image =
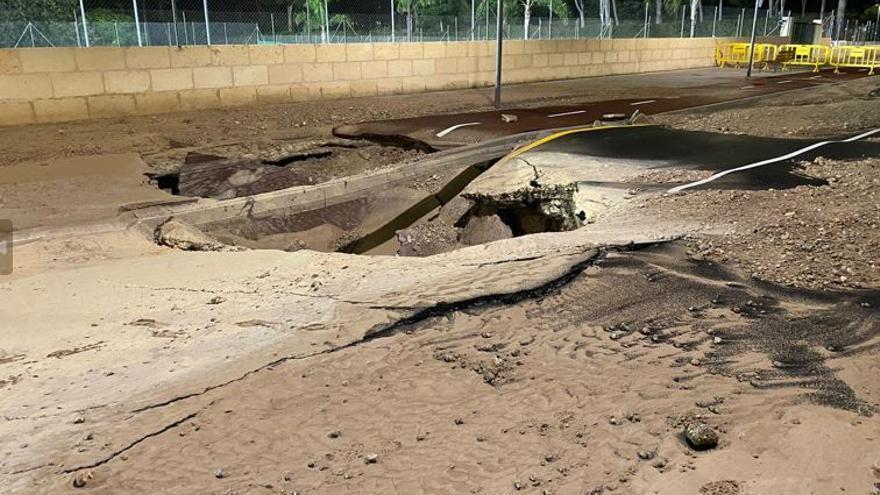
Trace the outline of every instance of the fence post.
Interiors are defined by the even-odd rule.
[[[270,13],[271,31],[273,42],[273,44],[277,44],[277,37],[275,28],[274,17],[274,13]]]
[[[121,42],[119,34],[118,23],[119,22],[114,21],[114,27],[116,43],[117,46],[121,46]]]
[[[228,45],[229,44],[228,35],[227,22],[225,22],[223,23],[224,31],[224,43]]]
[[[329,43],[330,41],[330,31],[329,16],[328,1],[324,0],[324,17],[325,29],[327,34],[327,38],[326,42]]]
[[[185,10],[182,13],[182,21],[184,29],[185,40],[185,44],[189,46],[189,32],[186,26],[187,21],[186,20]]]
[[[211,38],[209,20],[208,4],[208,0],[203,0],[204,19],[205,23],[206,37],[207,45],[211,45]],[[273,26],[274,29],[274,23]]]
[[[643,27],[644,31],[644,37],[647,38],[648,14],[649,10],[649,2],[645,0],[645,6],[644,23]]]
[[[178,46],[180,45],[179,40],[177,15],[176,0],[171,0],[172,16],[172,21],[174,25],[174,40],[175,38],[174,44]]]
[[[75,34],[77,43],[77,47],[81,47],[81,39],[79,29],[79,22],[78,15],[76,11],[76,9],[73,10],[74,18],[74,22]]]
[[[475,0],[471,0],[471,37],[470,35],[471,41],[475,41],[475,35],[476,37],[475,31],[476,27],[475,22]]]
[[[716,36],[716,27],[718,11],[718,7],[713,8],[715,9],[713,15],[712,36],[714,39]]]
[[[86,16],[84,8],[83,0],[80,0],[79,5],[80,3],[80,10],[83,28],[83,37],[86,47],[90,47],[90,41],[88,32],[88,28]]]
[[[550,0],[549,7],[549,16],[548,35],[548,39],[552,39],[553,35],[552,36],[553,14],[553,0]]]
[[[141,36],[139,14],[138,9],[137,0],[132,0],[133,7],[134,13],[134,19],[137,38],[138,46],[143,46],[143,42]]]
[[[681,21],[680,36],[682,39],[684,34],[685,14],[685,9],[684,5],[682,5],[681,12]]]
[[[396,40],[395,27],[395,0],[390,0],[391,14],[391,41],[393,44]]]
[[[690,0],[690,38],[694,38],[695,32],[695,23],[696,9],[695,0]]]

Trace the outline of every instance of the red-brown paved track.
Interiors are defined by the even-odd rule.
[[[853,71],[834,74],[830,68],[817,73],[788,73],[751,80],[734,81],[710,86],[715,95],[608,100],[572,106],[561,106],[468,113],[432,115],[423,117],[366,122],[342,125],[334,129],[334,134],[341,137],[355,138],[383,136],[392,137],[403,137],[423,142],[437,149],[444,149],[464,145],[502,136],[544,129],[568,127],[591,124],[606,114],[615,113],[630,115],[637,109],[648,115],[743,99],[759,95],[765,95],[848,80],[867,76],[867,71]],[[502,120],[501,114],[516,115],[516,121],[508,123]],[[466,124],[461,127],[449,129],[462,124]]]

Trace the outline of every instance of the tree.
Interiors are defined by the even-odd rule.
[[[397,12],[400,13],[406,14],[407,37],[407,41],[413,41],[415,25],[417,21],[419,13],[423,10],[438,6],[438,0],[396,0],[396,4]]]
[[[542,6],[552,10],[552,13],[560,17],[567,17],[569,13],[566,5],[563,0],[519,0],[520,8],[521,6],[523,12],[524,34],[524,39],[528,41],[529,37],[531,15],[532,9],[537,6]]]
[[[325,7],[329,6],[324,2],[329,2],[329,0],[306,0],[304,6],[305,11],[298,13],[294,18],[296,25],[301,25],[305,24],[310,34],[313,26],[320,26],[321,42],[325,43],[329,42],[329,17]]]
[[[584,0],[574,0],[575,9],[578,11],[580,27],[583,28],[585,27],[585,11]],[[659,0],[657,1],[663,1]]]
[[[73,20],[73,15],[74,9],[78,9],[78,3],[74,0],[3,0],[3,5],[0,9],[0,21],[8,22],[17,21],[44,21]]]

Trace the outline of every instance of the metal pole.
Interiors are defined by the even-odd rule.
[[[690,38],[694,38],[695,32],[695,20],[696,10],[694,2],[696,0],[691,0],[690,7]]]
[[[138,46],[143,46],[143,41],[141,36],[139,15],[138,10],[137,0],[132,0],[133,5],[134,17],[136,32],[138,42]]]
[[[327,35],[327,41],[329,44],[330,40],[330,31],[329,16],[328,1],[324,0],[324,19],[325,27]]]
[[[174,37],[175,41],[174,44],[179,46],[178,22],[177,17],[176,0],[171,0],[172,16],[172,21],[174,24]]]
[[[767,37],[768,27],[768,26],[770,11],[768,7],[765,17],[764,30],[763,32],[765,37],[766,35]]]
[[[716,27],[718,12],[718,7],[714,8],[713,18],[712,33],[712,37],[715,38],[716,36]]]
[[[274,13],[270,13],[271,30],[273,42],[273,44],[277,44],[277,37],[275,29],[274,18]]]
[[[681,12],[681,22],[680,37],[683,38],[684,31],[685,17],[685,9],[684,5],[682,5]]]
[[[495,86],[494,104],[496,108],[501,108],[501,93],[502,71],[503,34],[503,0],[497,0],[497,12],[496,35],[496,63]]]
[[[205,23],[206,37],[207,45],[211,45],[211,37],[209,21],[208,0],[203,0],[204,21]],[[274,23],[273,26],[274,28]]]
[[[475,31],[476,27],[475,22],[475,0],[471,0],[471,41],[475,41]]]
[[[758,15],[758,9],[761,4],[762,0],[756,0],[755,3],[751,36],[750,43],[750,47],[749,62],[747,72],[747,78],[751,77],[754,59],[754,55],[756,38],[756,30]]]
[[[223,23],[224,31],[224,41],[228,46],[229,42],[228,35],[227,22],[225,22]]]
[[[390,0],[391,12],[391,43],[395,42],[395,0]]]
[[[80,10],[83,29],[83,37],[86,48],[90,46],[90,41],[88,32],[88,28],[86,16],[84,6],[83,0],[80,0],[79,5],[80,3]]]
[[[121,46],[121,43],[119,33],[118,22],[114,21],[114,27],[116,43],[117,46]]]
[[[553,10],[553,0],[550,0],[549,9],[549,18],[548,35],[548,39],[552,39],[552,32]]]
[[[186,26],[186,20],[185,11],[183,11],[182,14],[182,21],[184,29],[185,41],[185,45],[189,45],[189,33]]]
[[[80,47],[81,45],[81,39],[79,29],[79,22],[78,15],[76,9],[73,10],[74,18],[74,25],[76,38],[77,42],[77,46]]]
[[[874,27],[875,35],[874,37],[876,41],[878,37],[878,33],[880,33],[880,28],[877,27],[880,26],[880,2],[878,2],[875,6],[876,12],[877,10],[875,25]]]

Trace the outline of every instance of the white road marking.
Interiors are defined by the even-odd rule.
[[[635,106],[639,105],[652,103],[656,101],[657,100],[645,100],[643,101],[635,102],[630,104],[631,106]]]
[[[738,88],[741,89],[757,89],[757,88],[751,85],[747,86],[745,86]]]
[[[441,138],[458,129],[464,127],[469,126],[480,125],[480,122],[470,122],[468,123],[458,124],[447,128],[439,132],[434,136]]]
[[[577,111],[573,111],[548,115],[547,117],[550,118],[560,117],[585,113],[587,111],[583,110],[579,110]]]
[[[739,167],[723,171],[701,180],[678,186],[668,190],[669,193],[675,193],[711,182],[729,174],[762,166],[790,159],[805,153],[832,143],[846,143],[853,142],[880,133],[880,128],[879,128],[842,140],[835,140],[818,142],[808,146],[784,155]]]
[[[818,75],[810,77],[810,79],[820,79],[824,77],[824,76],[821,75]]]
[[[793,82],[792,80],[786,80],[782,81],[777,81],[777,84],[785,84]]]

